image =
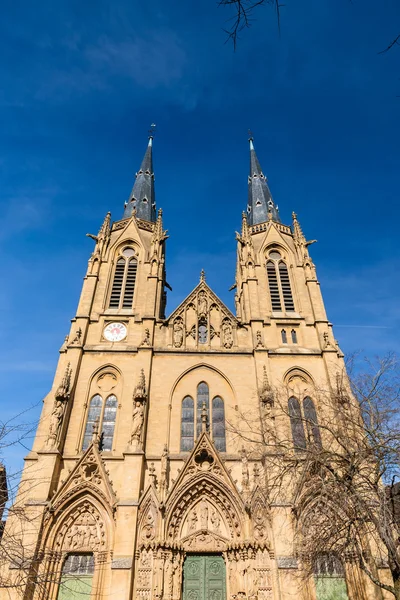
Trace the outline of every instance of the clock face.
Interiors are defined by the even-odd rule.
[[[103,334],[105,339],[111,342],[117,342],[122,340],[126,337],[127,333],[127,327],[122,323],[114,322],[108,324],[104,329]]]

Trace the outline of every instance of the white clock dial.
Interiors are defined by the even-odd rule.
[[[127,327],[122,323],[114,322],[108,324],[104,329],[103,334],[105,339],[111,342],[117,342],[122,340],[126,337],[127,333]]]

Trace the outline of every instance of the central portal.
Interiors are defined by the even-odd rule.
[[[226,567],[222,555],[214,555],[189,555],[185,558],[183,572],[183,600],[226,600]]]

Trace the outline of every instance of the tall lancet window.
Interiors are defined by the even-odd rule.
[[[224,403],[223,399],[218,396],[213,398],[212,403],[212,435],[214,443],[217,449],[222,452],[226,451],[225,424],[225,418]]]
[[[69,600],[81,598],[90,598],[91,594],[94,570],[94,555],[90,553],[88,554],[69,554],[66,559],[63,565],[58,593],[57,600]]]
[[[206,382],[201,382],[197,387],[197,404],[196,408],[197,416],[196,421],[197,425],[196,430],[197,438],[201,434],[202,428],[202,416],[203,404],[206,410],[207,416],[207,426],[206,428],[208,432],[209,426],[209,388]]]
[[[137,271],[137,260],[134,249],[131,247],[125,247],[121,252],[116,262],[109,304],[109,308],[132,308]]]
[[[320,553],[317,558],[314,565],[314,578],[316,590],[316,596],[317,600],[348,600],[346,581],[344,568],[342,563],[335,553]]]
[[[226,440],[225,411],[224,400],[219,396],[214,396],[210,404],[210,392],[208,384],[203,381],[198,384],[195,403],[191,396],[186,396],[183,398],[181,411],[181,432],[180,451],[187,452],[192,450],[196,439],[198,439],[202,432],[202,420],[203,410],[205,407],[206,423],[206,431],[210,433],[216,447],[221,452],[226,452]]]
[[[318,423],[317,415],[315,407],[313,400],[309,397],[305,397],[303,401],[303,406],[304,418],[308,435],[307,435],[309,442],[320,448],[322,447],[321,435]]]
[[[295,451],[300,451],[305,450],[307,446],[306,437],[305,433],[303,420],[301,412],[300,404],[297,398],[291,397],[288,402],[288,410],[290,419],[292,434],[293,442]]]
[[[105,451],[111,451],[112,447],[118,403],[116,396],[112,394],[107,397],[105,404],[103,403],[103,399],[98,393],[92,397],[89,405],[82,447],[84,452],[89,446],[93,436],[94,425],[97,424],[100,437],[100,450]]]
[[[294,305],[288,269],[286,264],[282,259],[281,252],[276,249],[272,249],[269,253],[267,263],[266,265],[269,289],[270,292],[272,311],[282,311],[282,307],[287,312],[294,312]]]
[[[180,449],[184,452],[191,451],[193,447],[194,443],[194,426],[195,422],[194,411],[194,401],[192,397],[186,396],[182,402],[181,429],[181,444]]]

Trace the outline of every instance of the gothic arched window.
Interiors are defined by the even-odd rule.
[[[109,304],[109,308],[132,308],[137,271],[137,260],[134,249],[131,247],[125,247],[116,262]]]
[[[315,407],[313,400],[309,397],[305,397],[303,401],[303,406],[304,418],[306,425],[308,436],[309,441],[314,444],[320,448],[322,447],[321,437],[318,422],[317,415]]]
[[[197,399],[196,408],[197,416],[196,421],[197,425],[196,430],[196,435],[198,438],[201,433],[202,429],[202,422],[201,418],[203,406],[204,404],[207,412],[207,432],[209,428],[209,388],[206,382],[201,382],[197,387]]]
[[[116,417],[118,404],[117,399],[115,395],[110,395],[106,400],[103,418],[102,428],[101,447],[102,451],[111,451],[113,441]]]
[[[66,559],[63,565],[59,587],[58,591],[57,600],[69,600],[82,597],[89,598],[91,594],[94,571],[94,556],[91,554],[69,554]]]
[[[183,453],[192,450],[195,440],[202,434],[202,419],[203,407],[205,407],[207,420],[206,421],[206,431],[210,433],[210,423],[212,438],[217,449],[222,452],[226,452],[226,437],[224,400],[218,395],[213,398],[210,407],[210,393],[208,384],[203,381],[197,385],[196,403],[191,396],[185,396],[182,402],[181,423],[181,435],[180,448]]]
[[[82,448],[84,452],[90,444],[93,434],[93,427],[97,421],[100,426],[100,421],[102,410],[103,402],[102,398],[99,394],[95,394],[90,401],[85,430]]]
[[[194,443],[194,425],[195,421],[194,416],[194,402],[192,397],[186,396],[182,402],[181,429],[181,451],[188,451],[192,450]]]
[[[281,332],[282,343],[287,343],[287,333],[285,329],[282,329]]]
[[[297,344],[297,334],[295,330],[293,328],[291,331],[291,339],[293,344]]]
[[[222,398],[217,396],[212,399],[212,435],[214,443],[217,449],[222,452],[226,451],[225,424],[225,419],[224,402]]]
[[[317,600],[327,600],[331,599],[344,600],[348,600],[346,581],[344,568],[342,563],[335,553],[320,553],[317,558],[314,565],[314,579],[315,583]]]
[[[95,394],[90,401],[83,441],[82,450],[85,451],[89,446],[93,436],[93,427],[97,421],[100,435],[100,450],[107,451],[111,451],[112,447],[118,403],[116,396],[112,394],[107,397],[104,407],[102,398],[99,394]]]
[[[294,312],[294,305],[288,269],[286,263],[282,260],[281,253],[275,248],[269,252],[266,266],[272,309],[274,311],[281,311],[283,306],[286,311],[290,312]]]
[[[288,402],[288,409],[290,420],[294,447],[296,451],[301,451],[307,448],[306,437],[303,422],[300,405],[299,401],[295,397],[291,397]]]

